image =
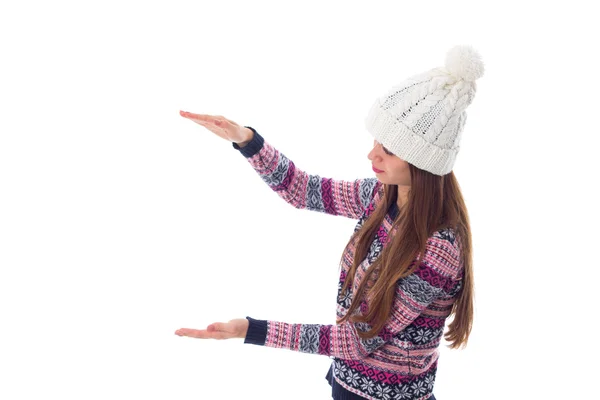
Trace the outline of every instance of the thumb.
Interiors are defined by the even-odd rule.
[[[209,324],[211,325],[207,326],[207,330],[209,333],[210,331],[213,338],[218,340],[227,339],[231,337],[231,332],[228,331],[228,324],[226,323],[216,322],[218,323]]]
[[[207,326],[207,331],[212,332],[227,332],[228,330],[228,323],[219,322],[215,322]]]

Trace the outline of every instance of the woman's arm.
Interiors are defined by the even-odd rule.
[[[232,143],[233,147],[241,152],[267,185],[288,203],[299,209],[306,209],[334,215],[339,215],[355,219],[359,219],[382,184],[374,177],[348,181],[325,178],[307,173],[300,169],[281,152],[264,140],[262,136],[251,127],[245,127],[254,133],[247,140],[241,143]]]
[[[247,316],[249,324],[244,343],[291,350],[300,352],[332,356],[343,359],[360,360],[384,345],[410,325],[418,322],[417,319],[432,302],[438,299],[450,300],[450,294],[455,293],[460,284],[460,259],[458,250],[449,240],[434,236],[429,238],[424,257],[420,259],[418,268],[411,275],[398,280],[392,311],[386,323],[377,336],[367,340],[360,338],[357,333],[359,329],[366,331],[371,329],[371,325],[364,323],[354,323],[349,321],[334,325],[312,324],[302,324],[256,319]]]

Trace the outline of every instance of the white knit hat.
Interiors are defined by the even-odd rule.
[[[470,46],[456,46],[447,52],[445,67],[434,68],[422,74],[414,76],[394,87],[385,95],[379,98],[371,108],[365,122],[367,129],[376,140],[397,156],[419,168],[437,175],[444,175],[451,172],[458,152],[463,128],[467,117],[465,109],[473,100],[476,90],[475,80],[484,74],[484,65],[478,52]]]

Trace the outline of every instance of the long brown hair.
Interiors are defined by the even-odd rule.
[[[459,185],[453,172],[440,176],[418,168],[409,163],[411,184],[407,202],[401,207],[391,229],[397,229],[397,233],[389,237],[390,241],[383,249],[380,255],[367,270],[353,297],[349,310],[337,323],[340,324],[349,319],[354,322],[368,322],[373,328],[369,331],[357,330],[357,334],[365,340],[377,335],[386,322],[391,313],[398,279],[410,275],[418,266],[415,259],[418,254],[424,254],[428,238],[437,230],[449,227],[453,229],[460,245],[462,261],[464,268],[462,286],[450,313],[453,318],[444,337],[450,343],[448,347],[457,348],[466,346],[472,328],[474,291],[473,282],[471,238],[469,219],[467,211]],[[384,184],[384,198],[364,222],[363,226],[353,234],[344,252],[356,241],[353,263],[349,270],[340,294],[344,292],[353,282],[357,268],[366,256],[379,227],[393,202],[397,202],[398,186]],[[359,313],[353,314],[367,294],[369,299],[369,306],[366,314]],[[341,266],[345,258],[342,254]]]

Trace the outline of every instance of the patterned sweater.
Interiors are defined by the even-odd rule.
[[[327,356],[333,360],[326,377],[332,387],[332,394],[335,399],[400,399],[425,400],[432,396],[439,353],[438,348],[443,334],[445,323],[462,283],[459,243],[452,229],[437,231],[428,239],[424,257],[416,257],[419,265],[413,274],[397,281],[395,299],[390,317],[378,335],[368,340],[361,339],[356,332],[369,330],[370,326],[365,323],[346,323],[333,325],[291,323],[245,317],[249,320],[249,328],[243,343],[259,345]],[[335,180],[305,173],[254,130],[254,138],[243,148],[233,143],[268,186],[287,202],[297,208],[310,210],[357,219],[356,232],[383,198],[383,185],[375,178],[358,179],[353,181]],[[391,225],[398,213],[398,208],[394,201],[380,227],[367,255],[358,268],[350,292],[340,299],[341,289],[353,260],[354,247],[350,246],[343,263],[338,285],[337,318],[345,315],[352,301],[352,294],[357,288],[366,271],[388,242],[388,235],[392,235]],[[362,300],[360,307],[362,313],[368,310],[368,304]]]

